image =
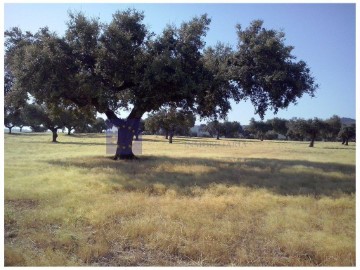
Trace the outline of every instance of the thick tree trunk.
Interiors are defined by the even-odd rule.
[[[168,139],[169,135],[169,133],[166,129],[165,134],[165,139]]]
[[[58,137],[57,133],[57,129],[51,129],[52,133],[52,142],[57,142],[57,137]]]
[[[137,132],[139,126],[140,120],[141,119],[133,119],[121,120],[121,124],[118,127],[118,133],[117,148],[116,153],[114,158],[115,160],[120,159],[134,159],[137,157],[133,154],[132,147],[132,141],[134,136]]]
[[[219,140],[220,138],[220,133],[218,131],[217,135],[217,138],[215,139]]]
[[[67,128],[68,130],[68,135],[71,135],[71,131],[72,129],[71,128]]]
[[[23,129],[22,125],[20,128],[19,126],[20,132],[22,132],[22,127]]]
[[[9,134],[12,134],[12,128],[14,127],[8,127],[9,131]]]
[[[348,144],[349,139],[347,138],[346,137],[345,144],[345,145],[349,145]]]
[[[118,118],[113,111],[109,110],[105,111],[107,117],[111,124],[118,128],[118,134],[117,147],[115,155],[114,160],[121,159],[137,159],[132,150],[132,143],[134,135],[138,132],[141,117],[145,111],[138,110],[140,109],[134,107],[126,120]]]

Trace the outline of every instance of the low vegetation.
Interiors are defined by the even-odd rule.
[[[230,139],[217,139],[176,137],[171,145],[161,136],[143,136],[142,154],[139,160],[115,161],[105,153],[105,135],[100,134],[67,136],[60,134],[58,139],[61,143],[51,143],[49,134],[24,133],[20,135],[5,135],[5,265],[25,266],[163,266],[201,266],[206,265],[265,266],[355,266],[355,143],[351,142],[347,147],[338,142],[318,142],[314,148],[307,147],[308,142],[267,141]]]

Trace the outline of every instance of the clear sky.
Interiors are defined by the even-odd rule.
[[[277,116],[288,119],[294,117],[310,118],[315,117],[328,118],[335,114],[344,117],[355,118],[355,8],[355,4],[208,4],[76,4],[4,4],[4,30],[17,26],[24,30],[35,32],[41,27],[46,26],[61,35],[65,33],[68,10],[81,11],[91,17],[99,17],[101,22],[109,22],[114,11],[121,10],[131,7],[145,12],[145,22],[153,32],[160,33],[167,23],[178,25],[183,21],[202,14],[207,13],[212,19],[209,31],[206,38],[207,45],[214,45],[218,40],[236,47],[237,41],[235,26],[238,22],[246,28],[253,19],[263,19],[265,27],[284,31],[286,35],[286,44],[295,46],[293,53],[300,60],[304,60],[310,67],[313,75],[320,86],[314,99],[304,95],[299,101],[297,105],[292,105],[287,109],[278,112]],[[248,124],[251,117],[260,118],[254,115],[254,108],[250,102],[242,102],[238,104],[233,103],[233,108],[227,117],[231,121],[238,121],[242,124]],[[269,110],[264,119],[273,118],[275,115]]]

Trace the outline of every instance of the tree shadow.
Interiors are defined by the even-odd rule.
[[[102,146],[113,145],[117,145],[115,144],[111,144],[106,142],[102,143],[92,142],[91,143],[85,142],[68,142],[58,141],[59,144],[66,145],[91,145],[95,146],[96,145]]]
[[[14,134],[14,132],[10,134],[8,133],[4,133],[10,135],[25,136],[46,136],[52,133],[47,133],[45,132],[41,133],[25,132],[15,132]]]
[[[70,135],[66,135],[69,136],[70,136],[74,138],[104,138],[106,137],[106,133],[73,133]]]
[[[140,140],[140,137],[138,141],[151,142],[163,143],[166,142],[164,143],[169,142],[167,141],[169,140],[164,138],[166,137],[157,139],[146,138],[142,137]]]
[[[131,191],[148,191],[153,192],[155,186],[160,184],[164,189],[175,189],[178,193],[186,195],[193,195],[194,188],[207,188],[215,184],[222,184],[230,187],[235,186],[239,187],[264,188],[276,194],[285,195],[328,196],[335,197],[345,194],[355,194],[355,165],[350,165],[335,163],[324,163],[301,160],[287,160],[254,158],[234,159],[228,161],[203,158],[185,158],[162,156],[142,156],[139,160],[123,161],[115,161],[108,157],[93,156],[75,159],[57,160],[47,161],[52,165],[56,166],[75,167],[84,169],[84,173],[92,174],[97,173],[105,174],[108,181],[119,188]]]
[[[350,146],[350,145],[347,147],[323,147],[323,149],[328,149],[333,150],[333,149],[337,150],[340,149],[351,150],[355,151],[356,150],[355,146]]]
[[[68,142],[60,141],[52,142],[50,136],[48,141],[29,141],[21,142],[19,143],[30,144],[36,143],[40,144],[47,143],[51,143],[55,145],[82,145],[93,146],[100,145],[105,147],[111,145],[111,146],[115,146],[117,144],[110,144],[105,142],[101,143],[95,142],[88,143],[90,142]]]

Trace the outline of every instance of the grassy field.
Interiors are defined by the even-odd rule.
[[[293,142],[222,139],[176,138],[171,146],[163,137],[143,136],[143,154],[136,161],[114,161],[105,152],[105,135],[83,135],[69,136],[60,134],[58,144],[50,143],[51,134],[32,134],[10,135],[5,134],[5,247],[5,265],[30,266],[110,266],[128,266],[133,265],[150,266],[209,266],[222,265],[245,266],[316,266],[355,265],[355,145],[344,146],[340,143],[316,142],[314,148],[309,148],[307,142]]]

